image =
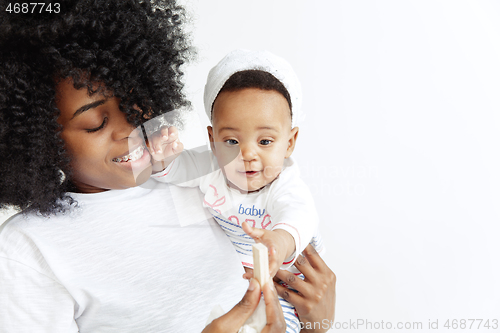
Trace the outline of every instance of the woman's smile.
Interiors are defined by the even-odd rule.
[[[144,145],[141,145],[135,149],[130,153],[121,157],[114,158],[112,161],[116,163],[121,167],[127,168],[131,170],[143,170],[149,166],[151,161],[151,156],[149,152]]]
[[[151,156],[145,147],[145,143],[139,131],[127,121],[126,115],[120,109],[120,100],[115,97],[106,97],[102,92],[89,95],[87,88],[75,89],[71,79],[64,79],[57,86],[57,96],[56,103],[61,113],[58,122],[64,127],[61,136],[65,143],[65,147],[71,157],[72,175],[72,181],[77,189],[81,192],[86,193],[102,192],[110,189],[123,189],[139,185],[149,178],[151,171]]]

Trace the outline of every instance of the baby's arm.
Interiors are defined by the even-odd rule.
[[[282,229],[270,230],[255,228],[251,227],[247,222],[242,222],[242,229],[258,243],[261,243],[267,246],[269,250],[269,271],[271,278],[277,273],[285,259],[291,256],[295,253],[295,241],[290,233]]]
[[[148,137],[148,149],[152,158],[153,174],[160,172],[167,168],[172,162],[183,150],[183,146],[178,137],[178,131],[176,127],[172,126],[170,127],[163,127],[158,131]]]
[[[258,242],[262,242],[269,247],[275,247],[279,253],[279,259],[273,264],[270,259],[270,272],[277,272],[276,265],[281,269],[286,269],[292,266],[300,253],[302,252],[311,240],[317,228],[318,219],[311,193],[300,177],[298,168],[294,161],[289,159],[286,164],[287,166],[276,180],[272,184],[269,191],[269,195],[267,203],[267,210],[271,217],[271,224],[265,230],[249,228],[243,229]],[[268,239],[269,246],[263,239]]]
[[[180,186],[189,187],[195,187],[200,186],[200,179],[214,171],[217,164],[213,159],[213,155],[205,146],[183,151],[183,146],[178,137],[178,132],[176,128],[172,127],[164,127],[159,131],[155,133],[148,138],[148,149],[152,157],[153,171],[152,178],[158,181],[175,184]]]
[[[285,260],[283,269],[292,266],[298,256],[310,242],[318,226],[318,218],[313,198],[307,186],[300,177],[300,173],[297,164],[291,159],[287,159],[287,166],[271,186],[268,202],[268,212],[271,216],[272,221],[270,229],[274,231],[281,230],[289,232],[295,240],[295,253]]]

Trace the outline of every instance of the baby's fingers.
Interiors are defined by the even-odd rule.
[[[272,247],[269,247],[269,271],[271,278],[275,276],[282,264],[278,257],[276,249],[274,246],[270,246]]]
[[[178,139],[178,130],[175,126],[172,126],[168,127],[162,127],[160,131],[161,136],[163,145],[164,144],[170,144],[174,142]]]
[[[174,127],[162,127],[161,130],[152,135],[149,140],[149,146],[150,152],[156,160],[159,160],[170,156],[182,152],[183,148],[183,144],[179,140],[178,134],[178,130]]]
[[[182,152],[183,150],[183,143],[178,140],[177,140],[173,142],[171,146],[172,152],[173,154],[177,154]]]
[[[183,147],[179,140],[177,127],[172,126],[170,127],[162,127],[158,134],[158,139],[153,136],[153,143],[154,153],[164,153],[165,150],[172,150],[173,153],[181,152]]]
[[[265,234],[265,229],[260,229],[251,227],[247,222],[243,222],[242,225],[242,227],[243,231],[251,237],[257,242],[262,242],[262,238]]]

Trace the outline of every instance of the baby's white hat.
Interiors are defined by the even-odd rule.
[[[268,51],[253,51],[238,49],[229,53],[214,67],[209,72],[204,92],[204,103],[206,114],[212,123],[212,106],[220,90],[228,79],[235,73],[246,70],[261,70],[270,73],[280,81],[286,88],[290,96],[292,107],[292,128],[294,128],[303,117],[301,108],[302,96],[301,86],[297,76],[288,62],[282,58],[275,55]]]

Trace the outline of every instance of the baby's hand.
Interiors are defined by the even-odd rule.
[[[178,131],[176,127],[172,126],[170,127],[163,127],[158,131],[148,137],[148,149],[152,157],[153,173],[164,170],[183,150],[183,145],[178,138]]]
[[[287,231],[279,229],[271,231],[272,230],[260,229],[251,227],[246,221],[242,225],[243,230],[258,243],[263,243],[269,250],[269,270],[271,278],[275,276],[285,259],[289,257],[295,250],[295,242],[292,236]]]

